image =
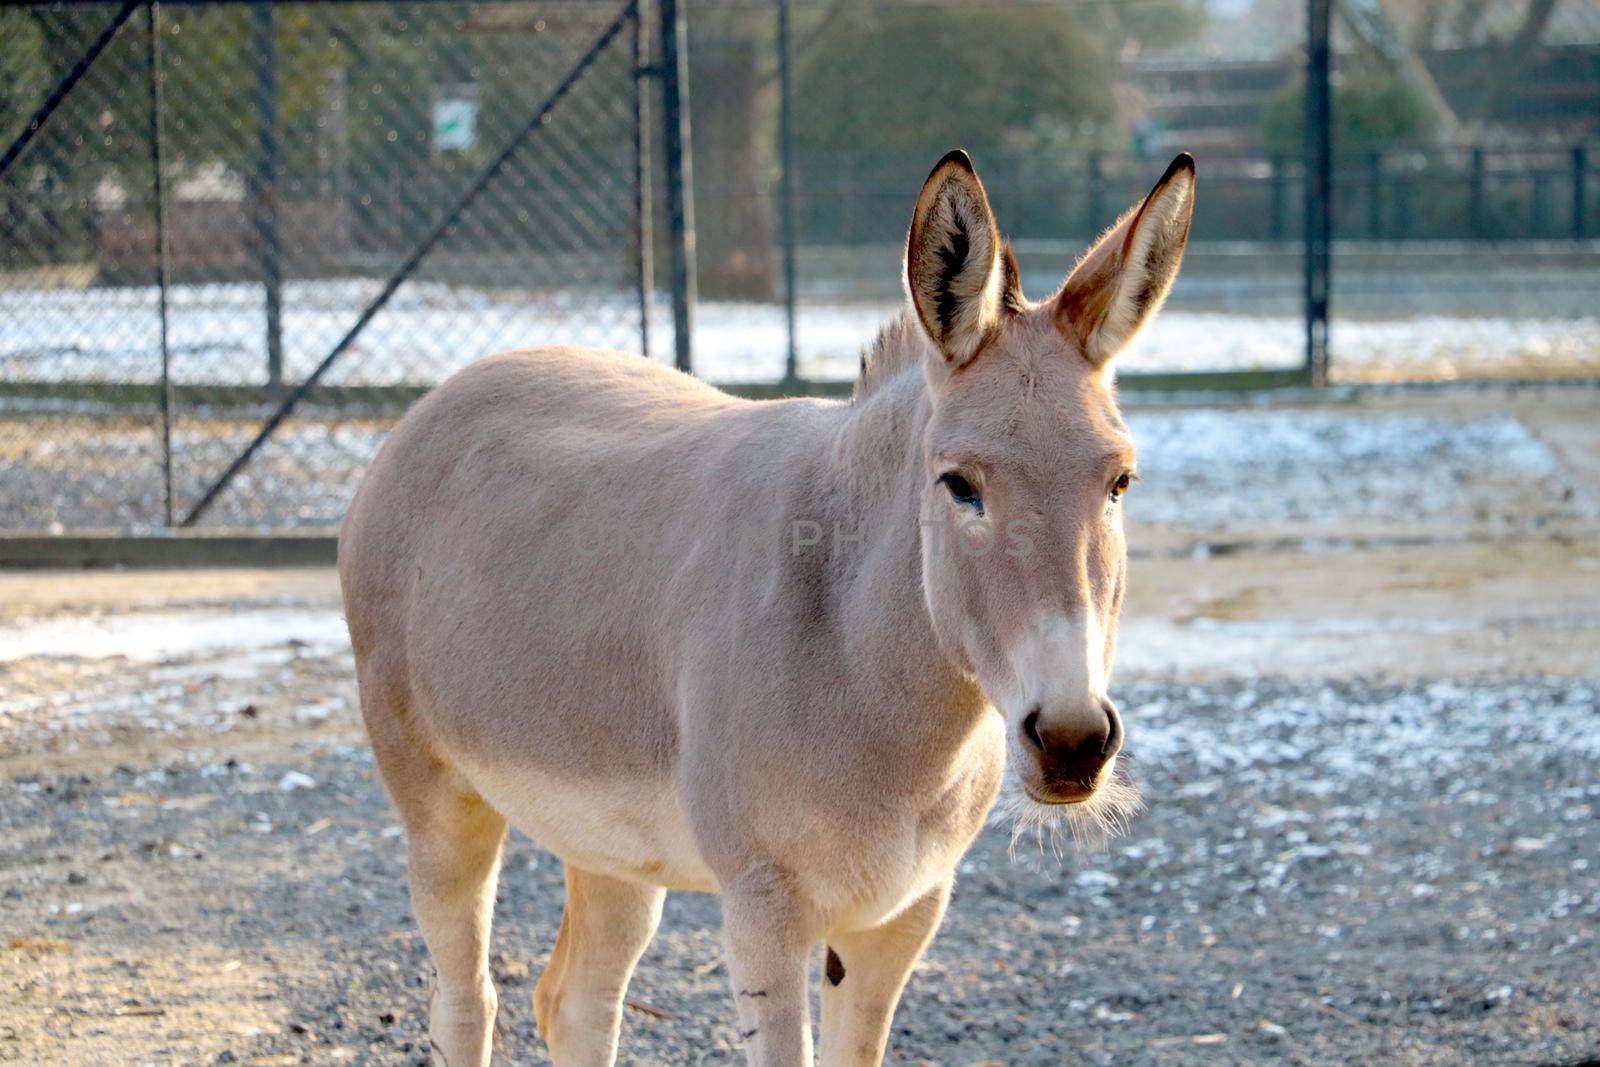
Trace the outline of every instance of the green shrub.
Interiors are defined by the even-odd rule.
[[[1418,147],[1431,141],[1430,113],[1422,97],[1393,72],[1366,68],[1347,72],[1332,86],[1332,134],[1335,153],[1404,144]],[[1291,154],[1301,149],[1305,120],[1305,90],[1303,80],[1296,80],[1283,87],[1268,104],[1263,115],[1263,138],[1269,150]]]

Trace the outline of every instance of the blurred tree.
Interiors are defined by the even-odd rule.
[[[1435,129],[1427,102],[1399,74],[1381,67],[1368,67],[1345,72],[1332,88],[1332,134],[1335,154],[1388,146],[1425,146],[1433,141]],[[1268,104],[1263,115],[1263,138],[1269,150],[1291,155],[1302,150],[1304,125],[1304,82],[1298,80],[1283,87]]]
[[[776,296],[776,266],[773,242],[777,92],[775,83],[763,76],[762,61],[770,56],[772,19],[769,11],[713,10],[695,13],[689,50],[692,132],[696,200],[706,206],[696,214],[700,293],[712,298],[770,300]]]
[[[802,228],[808,239],[849,243],[897,240],[903,235],[902,200],[936,158],[953,146],[963,146],[976,155],[990,191],[1014,225],[1044,232],[1072,232],[1082,213],[1061,181],[1062,155],[1125,147],[1129,139],[1116,93],[1116,67],[1147,46],[1177,44],[1204,27],[1204,6],[1194,0],[1129,0],[1125,3],[1090,2],[967,6],[955,3],[911,2],[842,6],[807,35],[797,58],[796,120],[802,194]]]
[[[1402,80],[1428,111],[1434,141],[1466,143],[1479,138],[1503,94],[1518,86],[1562,0],[1525,0],[1519,4],[1489,3],[1485,0],[1340,0],[1335,9],[1344,28],[1348,30],[1365,62],[1377,63]],[[1483,61],[1476,65],[1476,77],[1469,86],[1455,86],[1448,96],[1436,81],[1427,58],[1439,50],[1479,49]]]
[[[0,33],[0,143],[7,143],[21,132],[24,121],[42,101],[49,86],[43,28],[36,18],[12,16],[6,23],[6,33]]]
[[[1115,4],[1084,4],[1080,9],[1082,18],[1108,40],[1119,54],[1146,48],[1167,48],[1187,42],[1201,33],[1207,23],[1206,4],[1201,0],[1125,0]]]
[[[1514,32],[1500,41],[1489,43],[1491,61],[1482,65],[1476,95],[1470,106],[1470,118],[1479,122],[1489,120],[1502,93],[1518,83],[1525,72],[1558,5],[1559,0],[1530,0]]]
[[[1344,25],[1362,49],[1365,61],[1378,64],[1403,84],[1410,94],[1427,110],[1436,133],[1446,140],[1455,140],[1458,134],[1458,117],[1441,92],[1423,58],[1423,49],[1414,35],[1409,39],[1380,0],[1344,0],[1336,8]],[[1418,23],[1427,22],[1426,15]]]
[[[799,64],[796,79],[797,143],[802,155],[857,153],[935,159],[953,143],[984,153],[1026,144],[1041,125],[1069,131],[1069,138],[1088,145],[1107,129],[1115,113],[1107,42],[1088,32],[1065,6],[975,9],[939,6],[872,6],[851,9],[834,18]]]
[[[92,202],[99,179],[124,167],[148,169],[148,155],[138,150],[145,143],[132,119],[143,120],[149,106],[142,49],[126,27],[58,109],[0,181],[0,240],[7,264],[68,262],[85,259],[93,242]],[[30,115],[108,25],[114,12],[103,6],[49,7],[0,8],[0,143],[7,144],[21,132]],[[101,156],[118,160],[117,166],[93,166]]]

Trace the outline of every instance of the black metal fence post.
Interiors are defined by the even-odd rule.
[[[650,128],[649,89],[645,79],[648,75],[644,54],[644,38],[647,0],[637,0],[634,6],[630,46],[634,88],[633,143],[634,183],[635,269],[639,303],[641,353],[648,358],[651,353],[651,305],[654,287],[654,261],[649,133]]]
[[[1548,190],[1548,175],[1540,170],[1534,170],[1531,176],[1531,188],[1529,196],[1528,235],[1537,238],[1543,236],[1546,226],[1546,217],[1545,202]]]
[[[1374,149],[1368,155],[1367,194],[1367,227],[1369,239],[1376,240],[1382,236],[1383,215],[1382,204],[1382,152]]]
[[[1313,386],[1325,384],[1327,375],[1329,301],[1331,284],[1332,176],[1330,57],[1331,0],[1308,0],[1308,60],[1305,97],[1306,121],[1304,138],[1306,162],[1304,238],[1306,326],[1306,372]]]
[[[1586,182],[1588,169],[1587,148],[1581,144],[1573,147],[1571,160],[1572,180],[1571,226],[1573,239],[1582,240],[1586,235]]]
[[[1269,161],[1270,174],[1269,179],[1269,239],[1274,242],[1283,240],[1285,235],[1287,164],[1281,155],[1273,155]]]
[[[1086,207],[1085,232],[1091,236],[1097,233],[1108,224],[1103,207],[1104,189],[1103,157],[1099,151],[1089,153],[1087,174],[1088,197]]]
[[[795,168],[792,89],[790,62],[790,6],[788,0],[777,0],[777,42],[780,103],[779,126],[780,152],[780,214],[787,337],[784,380],[787,384],[798,381],[796,286],[796,267]]]
[[[163,520],[165,526],[172,527],[174,519],[171,430],[172,389],[168,324],[168,254],[164,214],[163,151],[163,106],[161,76],[159,17],[158,5],[152,0],[146,3],[146,53],[149,103],[148,130],[153,202],[155,279],[157,283],[160,357],[159,423],[160,428],[163,484]]]
[[[1487,236],[1484,205],[1485,155],[1482,147],[1475,147],[1471,150],[1470,159],[1468,204],[1469,230],[1472,237],[1481,240]]]
[[[675,364],[681,371],[692,372],[692,339],[697,283],[692,181],[692,163],[688,91],[687,29],[684,11],[677,0],[661,0],[658,10],[661,45],[659,63],[662,85],[668,233],[671,257],[671,281],[675,339]]]
[[[253,193],[258,252],[265,295],[267,386],[272,396],[281,393],[283,386],[281,311],[282,266],[278,218],[279,150],[277,132],[278,110],[277,63],[273,4],[259,0],[252,7],[255,55],[258,152]]]

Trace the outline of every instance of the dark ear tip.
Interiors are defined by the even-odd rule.
[[[970,174],[975,174],[975,167],[970,157],[963,148],[954,148],[945,154],[937,163],[930,173],[930,177],[950,163],[958,166]]]
[[[1174,158],[1160,180],[1164,182],[1181,172],[1186,172],[1190,177],[1194,176],[1196,168],[1195,160],[1192,154],[1186,151],[1182,151]]]

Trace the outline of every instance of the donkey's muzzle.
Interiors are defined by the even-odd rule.
[[[1038,774],[1033,780],[1035,799],[1049,803],[1072,803],[1088,799],[1099,785],[1103,772],[1122,747],[1123,731],[1119,713],[1111,699],[1101,697],[1095,711],[1061,716],[1058,720],[1038,707],[1029,712],[1022,724],[1024,747],[1035,759]]]

